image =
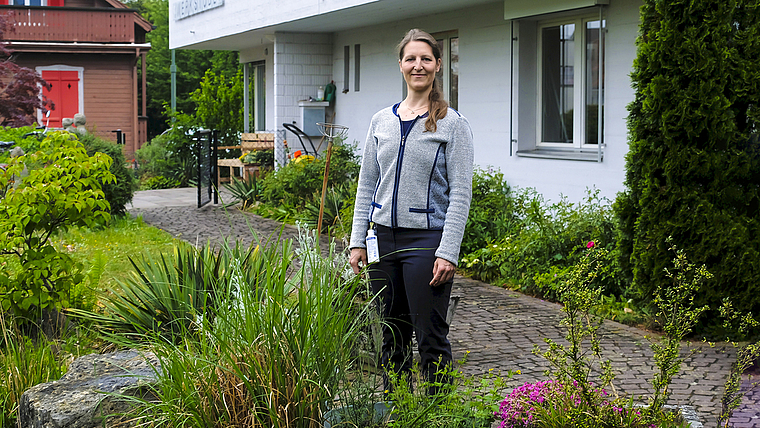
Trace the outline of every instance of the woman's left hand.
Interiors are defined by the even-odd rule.
[[[456,269],[455,265],[447,260],[441,258],[437,258],[434,264],[433,269],[433,278],[430,283],[430,286],[435,287],[450,281],[453,277]]]

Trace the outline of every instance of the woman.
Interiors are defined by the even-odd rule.
[[[367,262],[366,238],[369,227],[374,229],[381,258],[368,269],[373,291],[378,294],[384,321],[381,364],[398,372],[407,372],[412,366],[412,332],[416,334],[423,376],[430,382],[445,382],[447,378],[435,375],[439,370],[449,365],[452,359],[446,316],[452,284],[471,199],[473,156],[472,134],[468,121],[445,102],[435,76],[441,65],[441,52],[436,40],[426,32],[415,29],[409,31],[399,44],[399,67],[407,85],[408,95],[402,102],[382,110],[373,116],[365,145],[358,185],[350,246],[351,250],[350,263],[356,274]],[[389,391],[388,377],[384,376],[385,389]],[[428,393],[435,394],[438,388],[429,388]]]

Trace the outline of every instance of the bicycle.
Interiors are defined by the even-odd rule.
[[[47,120],[45,125],[41,125],[36,127],[36,131],[30,132],[22,135],[22,140],[31,136],[35,136],[38,140],[38,141],[42,141],[46,136],[48,130],[50,111],[49,109],[45,115]]]

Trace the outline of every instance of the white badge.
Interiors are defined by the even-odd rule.
[[[379,251],[377,237],[374,232],[374,231],[371,227],[367,233],[366,244],[367,250],[368,264],[374,263],[379,261]]]

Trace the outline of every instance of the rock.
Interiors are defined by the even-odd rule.
[[[81,135],[87,134],[87,130],[85,129],[86,119],[85,115],[80,113],[78,113],[74,115],[73,121],[75,129],[75,132],[79,133]]]
[[[70,366],[68,371],[60,380],[37,385],[29,389],[22,395],[19,405],[18,421],[20,427],[43,428],[76,428],[103,427],[103,417],[124,412],[130,409],[129,401],[117,395],[144,396],[146,385],[154,383],[156,379],[154,367],[159,367],[159,362],[153,354],[142,355],[133,349],[109,354],[91,354],[76,359]]]

